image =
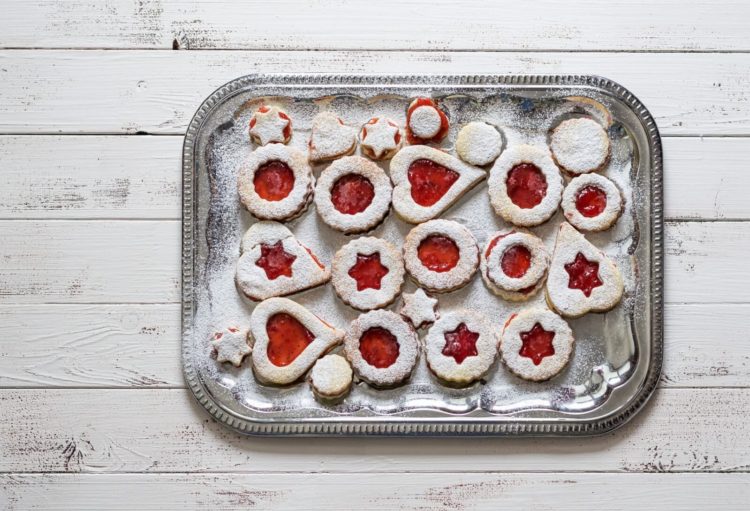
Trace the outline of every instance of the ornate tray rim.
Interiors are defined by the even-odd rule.
[[[248,435],[303,435],[312,436],[335,435],[404,436],[580,436],[604,434],[622,426],[640,411],[655,391],[660,378],[663,356],[663,167],[661,139],[655,120],[647,109],[629,90],[609,79],[592,75],[347,75],[322,74],[252,74],[234,79],[215,90],[200,106],[189,123],[183,145],[182,270],[182,359],[185,379],[198,402],[220,423],[240,433]],[[434,84],[460,86],[505,85],[530,86],[590,86],[606,91],[627,105],[639,119],[647,135],[651,157],[651,312],[651,335],[652,355],[645,380],[635,396],[626,405],[610,415],[594,420],[567,421],[528,419],[511,422],[457,418],[452,422],[411,417],[326,419],[320,422],[299,422],[292,420],[253,421],[238,417],[224,409],[205,389],[198,373],[192,362],[190,339],[194,312],[193,288],[195,271],[196,203],[195,198],[194,149],[196,138],[211,111],[227,97],[243,87],[272,83],[282,85],[347,86],[358,85],[429,85]]]

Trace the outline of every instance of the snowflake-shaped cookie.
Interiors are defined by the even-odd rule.
[[[265,145],[269,143],[274,142],[286,144],[290,140],[292,133],[291,121],[287,114],[277,107],[263,105],[253,115],[250,121],[250,128],[249,132],[252,139],[260,145]]]
[[[432,324],[437,320],[439,316],[437,308],[438,303],[437,299],[428,295],[423,289],[419,288],[415,293],[403,293],[403,303],[400,310],[400,314],[412,324],[417,329],[426,327]]]
[[[239,368],[245,356],[253,351],[248,343],[248,330],[235,327],[228,327],[222,332],[215,333],[211,344],[217,355],[217,362],[230,362]]]

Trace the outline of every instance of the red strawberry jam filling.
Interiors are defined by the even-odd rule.
[[[381,327],[373,327],[364,332],[359,343],[359,350],[364,360],[369,364],[377,368],[386,368],[395,363],[398,358],[400,350],[398,341],[394,335],[386,329]]]
[[[554,347],[552,343],[555,336],[555,332],[547,331],[537,322],[530,331],[521,333],[522,347],[518,355],[531,359],[534,365],[539,365],[545,357],[551,356],[555,354]]]
[[[406,124],[407,128],[407,141],[411,144],[419,144],[431,141],[441,141],[447,134],[450,127],[448,119],[444,112],[438,108],[433,100],[429,98],[417,98],[409,108],[407,112],[407,120]],[[418,108],[424,106],[432,107],[437,111],[441,121],[441,127],[437,134],[428,140],[422,139],[413,134],[409,128],[412,113]]]
[[[451,238],[438,234],[433,234],[422,240],[417,249],[417,255],[422,264],[430,270],[441,273],[449,271],[455,267],[458,263],[460,258],[460,252],[458,246]]]
[[[287,313],[277,313],[270,317],[267,322],[266,329],[269,340],[267,348],[267,354],[270,361],[276,366],[283,367],[292,363],[307,347],[315,339],[314,335],[295,318]]]
[[[261,244],[261,255],[255,264],[264,270],[268,279],[273,280],[281,276],[292,277],[292,264],[297,259],[295,255],[287,253],[283,246],[282,241],[279,241],[273,245],[265,244]]]
[[[348,275],[356,281],[357,285],[357,291],[362,291],[366,289],[372,289],[379,290],[381,287],[381,281],[383,277],[389,273],[389,269],[381,264],[380,253],[376,253],[369,255],[358,254],[356,264],[348,271]]]
[[[295,180],[292,169],[285,163],[281,161],[271,161],[262,165],[256,170],[253,180],[255,191],[262,199],[273,202],[282,200],[287,197],[293,188]]]
[[[598,275],[599,263],[588,261],[583,254],[579,252],[573,262],[563,265],[569,276],[568,288],[573,289],[578,289],[582,291],[586,297],[590,297],[593,289],[603,284]]]
[[[364,176],[357,174],[347,174],[336,180],[331,189],[331,200],[335,209],[340,212],[346,214],[351,215],[365,211],[372,202],[375,195],[374,188],[371,182]]]
[[[522,163],[513,167],[508,174],[506,180],[507,193],[512,202],[521,209],[530,209],[538,205],[546,195],[547,187],[546,177],[536,165],[529,163]]]
[[[575,201],[576,209],[585,217],[589,218],[598,216],[605,210],[607,203],[607,197],[605,192],[598,187],[589,185],[581,189],[576,196]]]
[[[527,247],[520,245],[513,245],[504,252],[501,259],[501,267],[503,272],[508,276],[512,278],[519,278],[526,274],[531,264],[531,254]]]
[[[411,163],[408,170],[408,179],[411,185],[411,197],[418,204],[425,207],[431,206],[438,202],[458,179],[460,174],[446,167],[427,159],[418,159]]]
[[[453,357],[456,363],[460,364],[468,357],[478,355],[476,344],[480,334],[470,331],[464,323],[460,323],[455,330],[445,333],[444,335],[446,342],[442,352],[443,355]]]

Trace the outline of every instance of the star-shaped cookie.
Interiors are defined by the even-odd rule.
[[[250,128],[249,132],[252,139],[260,145],[265,145],[269,143],[274,142],[285,144],[290,140],[292,132],[291,127],[291,121],[287,114],[277,107],[263,105],[253,115],[250,121]]]
[[[389,119],[375,117],[366,123],[362,128],[360,132],[360,141],[363,152],[369,157],[375,160],[389,159],[396,153],[401,146],[402,142],[402,138],[401,131],[397,124]]]
[[[227,327],[224,331],[215,333],[211,344],[217,355],[217,362],[230,362],[239,368],[245,356],[253,351],[248,343],[248,330],[235,327]]]
[[[428,295],[423,289],[419,288],[415,293],[403,293],[403,303],[400,310],[400,314],[412,324],[416,329],[427,327],[436,321],[439,316],[437,309],[438,301],[437,299]]]

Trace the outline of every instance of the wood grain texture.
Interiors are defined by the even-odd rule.
[[[639,472],[746,471],[750,469],[750,430],[746,418],[750,395],[746,389],[661,389],[632,422],[615,432],[597,437],[558,439],[517,439],[509,441],[494,439],[399,438],[385,439],[343,438],[242,438],[211,420],[186,390],[149,389],[133,390],[58,390],[0,389],[0,472],[338,472],[366,472],[604,471]]]
[[[0,172],[4,185],[0,190],[0,219],[107,219],[111,218],[150,219],[181,219],[181,171],[180,160],[182,140],[181,136],[52,136],[0,135]],[[665,156],[665,215],[667,219],[750,219],[750,183],[747,179],[747,156],[750,152],[750,138],[725,138],[667,137],[663,139]]]
[[[414,511],[455,511],[511,509],[527,509],[532,502],[534,509],[565,511],[600,508],[606,501],[609,510],[658,509],[697,509],[746,510],[750,494],[750,474],[603,474],[581,473],[517,474],[447,473],[431,474],[245,474],[225,473],[221,474],[117,474],[103,475],[79,474],[28,474],[0,475],[0,505],[8,511],[25,510],[74,509],[82,511],[107,509],[140,511],[172,509],[193,510],[283,510],[332,511],[408,509]]]
[[[382,52],[360,51],[325,52],[153,51],[25,51],[0,51],[0,133],[183,133],[192,115],[206,96],[231,79],[250,73],[277,72],[303,72],[435,74],[598,74],[617,81],[635,93],[653,113],[663,134],[674,135],[699,135],[750,134],[750,103],[747,92],[750,88],[750,54],[604,53]]]
[[[394,0],[340,2],[279,0],[272,3],[253,1],[238,4],[217,0],[210,1],[110,0],[94,3],[81,0],[58,2],[6,0],[0,27],[0,45],[4,47],[156,48],[170,49],[176,41],[182,48],[309,49],[348,49],[352,48],[428,50],[444,49],[499,50],[565,49],[582,50],[749,50],[745,21],[750,15],[748,4],[737,0],[683,2],[672,0],[600,3],[593,0],[578,1],[575,7],[549,0],[529,4],[518,0],[498,3],[469,0],[446,4],[420,0],[413,0],[407,5]],[[528,23],[529,15],[533,10],[545,14]]]

